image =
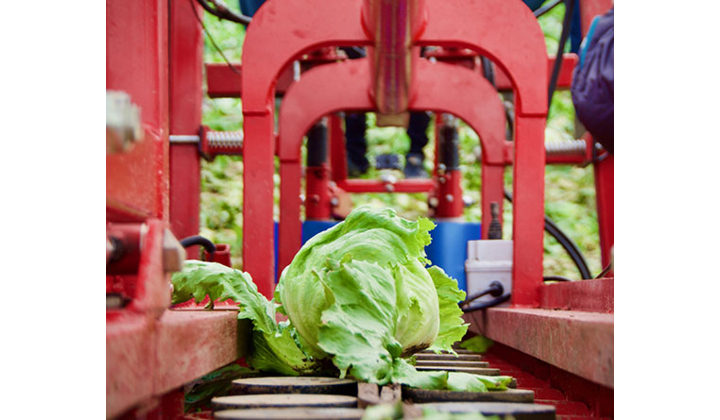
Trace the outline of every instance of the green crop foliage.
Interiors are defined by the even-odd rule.
[[[585,256],[593,274],[600,271],[600,254],[592,167],[546,166],[546,184],[545,201],[547,214],[576,242]],[[202,162],[201,233],[218,243],[231,244],[233,263],[238,268],[242,268],[242,157],[221,156],[210,162]],[[459,129],[464,195],[475,203],[465,209],[464,220],[476,222],[481,219],[480,198],[480,165],[477,158],[479,143],[478,135],[461,121]],[[355,206],[367,204],[375,208],[391,206],[403,217],[413,220],[427,215],[428,206],[425,194],[357,194],[352,196]],[[372,163],[379,154],[391,153],[400,155],[402,160],[411,143],[404,129],[375,126],[375,116],[369,113],[367,133],[368,157]],[[569,91],[560,91],[555,94],[551,105],[545,134],[547,140],[569,140],[575,138],[575,115]],[[206,97],[203,106],[203,123],[216,130],[242,130],[241,100],[237,99],[210,99]],[[215,41],[231,62],[239,62],[242,57],[241,49],[245,34],[242,26],[205,14],[205,25]],[[560,245],[550,235],[545,234],[544,270],[546,275],[559,275],[575,278],[579,277],[577,269]],[[539,19],[546,41],[548,54],[556,54],[565,6],[561,5]],[[434,151],[434,116],[428,128],[430,142],[425,149],[427,170],[431,170]],[[205,62],[225,62],[205,36]],[[509,238],[512,233],[512,205],[506,202],[503,220],[505,237]],[[279,177],[275,177],[275,216],[277,221],[279,195]],[[506,184],[508,188],[512,188],[512,170],[507,168]],[[362,178],[377,178],[379,172],[372,169]]]

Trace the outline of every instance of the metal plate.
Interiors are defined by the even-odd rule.
[[[335,394],[356,396],[358,389],[357,382],[352,380],[329,377],[259,377],[255,378],[234,379],[231,394],[268,394],[272,393],[297,394]]]
[[[357,398],[343,395],[300,394],[252,394],[248,395],[239,395],[218,397],[212,398],[212,406],[213,410],[239,409],[248,408],[279,408],[302,407],[357,407]]]

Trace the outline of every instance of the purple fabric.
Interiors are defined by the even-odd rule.
[[[579,119],[596,140],[602,144],[609,152],[613,154],[614,132],[614,8],[598,19],[593,32],[590,37],[582,66],[578,65],[574,71],[573,82],[571,89],[573,100]]]

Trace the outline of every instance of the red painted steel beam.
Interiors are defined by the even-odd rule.
[[[106,2],[106,89],[126,92],[134,103],[140,107],[145,138],[127,152],[106,155],[106,204],[108,217],[112,217],[111,221],[132,220],[140,221],[150,217],[168,220],[168,86],[168,17],[167,2],[132,1]]]
[[[602,264],[605,268],[611,261],[611,250],[614,243],[614,155],[608,155],[604,160],[594,163],[594,169],[596,192],[596,199],[599,229]]]
[[[614,387],[614,314],[604,314],[576,311],[562,311],[543,309],[515,308],[492,308],[467,314],[464,319],[472,323],[470,330],[588,380],[610,388]]]
[[[605,313],[614,313],[614,278],[603,278],[599,279],[565,282],[550,284],[546,284],[542,287],[541,298],[541,308],[556,309]]]
[[[165,312],[156,324],[156,370],[154,376],[154,393],[161,394],[168,392],[220,367],[238,359],[238,323],[236,311],[219,311],[171,310]]]
[[[204,63],[207,81],[207,93],[210,98],[222,98],[227,97],[238,98],[242,98],[242,86],[241,82],[242,68],[242,63],[233,63],[233,66],[240,74],[235,73],[227,64],[221,63]],[[289,85],[293,83],[293,69],[291,65],[283,71],[278,78],[275,93],[276,96],[283,96]]]
[[[160,396],[213,370],[235,361],[238,357],[237,311],[166,311],[159,320],[140,314],[131,314],[124,311],[109,311],[106,329],[106,417],[113,418],[152,397]]]
[[[380,180],[347,179],[336,182],[338,187],[348,192],[355,193],[385,193],[389,192],[400,193],[426,193],[432,191],[435,187],[435,181],[428,179],[403,179],[393,183],[384,182]]]
[[[203,34],[192,8],[200,15],[202,9],[198,4],[184,1],[170,2],[170,89],[170,133],[177,135],[197,135],[202,119],[203,77]],[[200,156],[196,144],[172,144],[170,148],[169,165],[170,172],[169,179],[170,224],[175,235],[180,239],[198,234],[200,226]],[[187,250],[189,258],[197,259],[199,255],[196,247]]]
[[[212,98],[233,97],[238,98],[242,96],[240,77],[226,64],[216,63],[205,63],[205,68],[207,80],[207,95]],[[557,83],[557,89],[570,89],[572,82],[573,70],[578,61],[578,56],[573,53],[564,53],[563,60]],[[276,89],[276,96],[282,96],[293,81],[292,67],[288,67],[278,78]],[[501,68],[496,66],[496,81],[497,89],[501,91],[508,91],[513,89],[512,83],[507,73]],[[550,55],[547,60],[548,72],[548,82],[554,62],[555,55]],[[232,65],[242,73],[242,63],[235,63]],[[451,59],[447,55],[438,60],[444,62]]]
[[[573,53],[565,53],[563,56],[563,60],[558,78],[557,85],[557,89],[568,89],[571,87],[573,74],[574,69],[579,59],[577,55]],[[512,83],[508,75],[502,68],[495,66],[496,72],[496,85],[498,90],[503,91],[508,91],[513,89]],[[556,55],[552,54],[547,59],[547,67],[548,83],[550,79]]]

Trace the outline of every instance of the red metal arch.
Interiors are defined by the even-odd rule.
[[[542,240],[544,173],[544,122],[547,109],[546,93],[546,60],[544,38],[536,20],[519,0],[485,0],[481,2],[449,2],[445,0],[428,0],[428,25],[415,41],[417,45],[465,46],[491,58],[511,77],[519,101],[517,109],[515,163],[524,170],[515,170],[515,210],[530,215],[521,221],[514,219],[513,232],[522,236],[526,245],[521,255],[515,248],[513,302],[522,305],[536,305],[539,301],[538,288],[542,280]],[[371,45],[372,41],[363,30],[361,22],[362,0],[285,0],[267,2],[258,12],[248,30],[244,48],[244,69],[242,79],[245,142],[244,165],[243,257],[245,270],[252,274],[261,293],[271,297],[273,289],[273,237],[267,233],[273,230],[273,150],[274,124],[273,91],[279,72],[298,55],[324,46],[343,45]]]
[[[278,153],[281,163],[280,171],[281,183],[279,243],[279,266],[281,270],[288,265],[301,246],[300,194],[301,182],[301,149],[304,135],[314,123],[325,115],[342,110],[365,111],[375,111],[375,105],[368,94],[371,83],[369,63],[367,59],[359,59],[315,68],[303,74],[301,80],[293,84],[286,93],[279,115],[279,130]],[[444,113],[451,113],[461,118],[477,132],[481,140],[484,155],[482,202],[485,228],[489,227],[490,201],[503,202],[503,172],[505,161],[505,120],[503,107],[496,91],[490,83],[471,70],[458,66],[419,60],[417,64],[416,83],[421,87],[409,105],[411,110],[428,110]]]

